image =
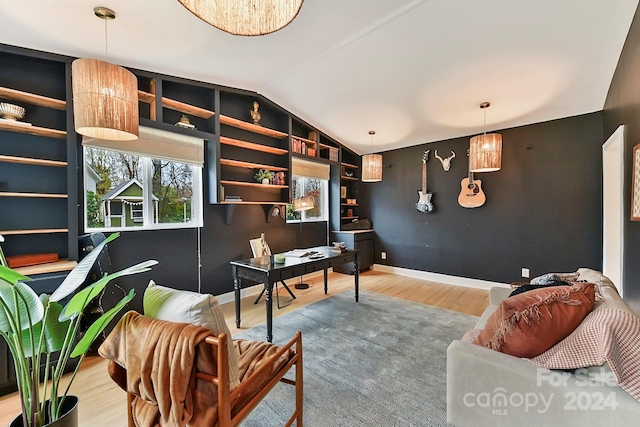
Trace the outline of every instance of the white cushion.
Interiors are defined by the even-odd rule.
[[[204,327],[212,331],[216,336],[221,333],[226,333],[228,338],[227,342],[229,355],[229,376],[231,389],[235,389],[240,384],[237,352],[220,306],[216,298],[209,294],[202,294],[194,292],[174,289],[158,285],[152,279],[144,293],[143,302],[144,314],[157,319],[181,323],[189,323]]]
[[[633,311],[620,296],[614,283],[607,277],[600,272],[589,268],[580,268],[576,271],[580,274],[579,279],[596,284],[598,286],[601,296],[603,297],[601,301],[597,301],[593,309],[596,310],[607,308],[613,308],[635,314]]]
[[[598,285],[601,289],[605,287],[611,287],[617,291],[616,287],[611,280],[600,272],[592,269],[586,268],[580,268],[576,271],[579,275],[579,280],[584,280],[591,283]]]

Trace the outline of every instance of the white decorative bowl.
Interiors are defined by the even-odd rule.
[[[0,103],[0,113],[3,119],[12,120],[18,120],[25,116],[26,110],[25,108],[17,105],[6,103]]]

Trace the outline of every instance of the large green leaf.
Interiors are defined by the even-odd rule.
[[[83,284],[94,263],[100,254],[105,245],[119,236],[119,233],[113,233],[102,242],[96,246],[94,248],[89,254],[85,256],[67,276],[60,285],[53,293],[50,299],[55,302],[59,301],[63,299],[74,292],[79,286]]]
[[[148,260],[125,269],[108,275],[103,277],[91,285],[76,293],[64,308],[59,318],[60,321],[63,321],[74,318],[82,313],[91,300],[98,296],[110,281],[121,276],[131,275],[140,273],[150,271],[150,267],[158,263],[156,260]]]
[[[0,279],[10,283],[10,284],[14,284],[19,281],[27,281],[31,279],[23,275],[18,272],[3,265],[0,265]]]
[[[70,357],[74,358],[86,353],[95,339],[108,325],[119,312],[124,308],[126,304],[132,300],[135,295],[134,291],[132,290],[111,309],[106,312],[91,325],[85,333],[72,352]]]
[[[40,299],[45,308],[49,303],[49,308],[46,312],[44,336],[45,339],[40,350],[41,353],[52,353],[61,350],[69,328],[71,327],[71,321],[60,322],[58,319],[63,308],[58,302],[49,302],[49,296],[45,294],[41,294]],[[35,355],[32,351],[31,346],[31,342],[27,331],[23,331],[23,343],[26,355],[31,356]],[[34,325],[33,331],[36,340],[39,340],[42,328],[43,320]]]
[[[0,330],[7,332],[11,331],[10,318],[14,320],[15,324],[22,330],[31,327],[29,320],[34,324],[40,322],[44,314],[44,307],[33,290],[28,286],[21,282],[12,284],[4,280],[0,280],[0,299],[3,301],[0,304]]]

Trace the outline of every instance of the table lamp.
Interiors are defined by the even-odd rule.
[[[309,210],[314,208],[314,201],[313,197],[309,196],[303,196],[294,200],[294,210],[298,212]],[[310,285],[306,283],[302,283],[302,276],[300,276],[300,283],[293,285],[297,289],[308,289]],[[302,246],[302,214],[300,220],[299,245],[300,249]]]

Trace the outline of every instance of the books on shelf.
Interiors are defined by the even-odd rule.
[[[242,198],[239,196],[227,195],[224,200],[226,201],[224,202],[238,202],[242,201]]]
[[[335,253],[341,253],[347,251],[346,244],[345,246],[344,242],[333,242],[334,244],[331,249],[332,252]]]
[[[313,146],[308,146],[306,142],[299,138],[292,136],[291,143],[291,149],[293,152],[311,156],[316,156],[316,148]]]

